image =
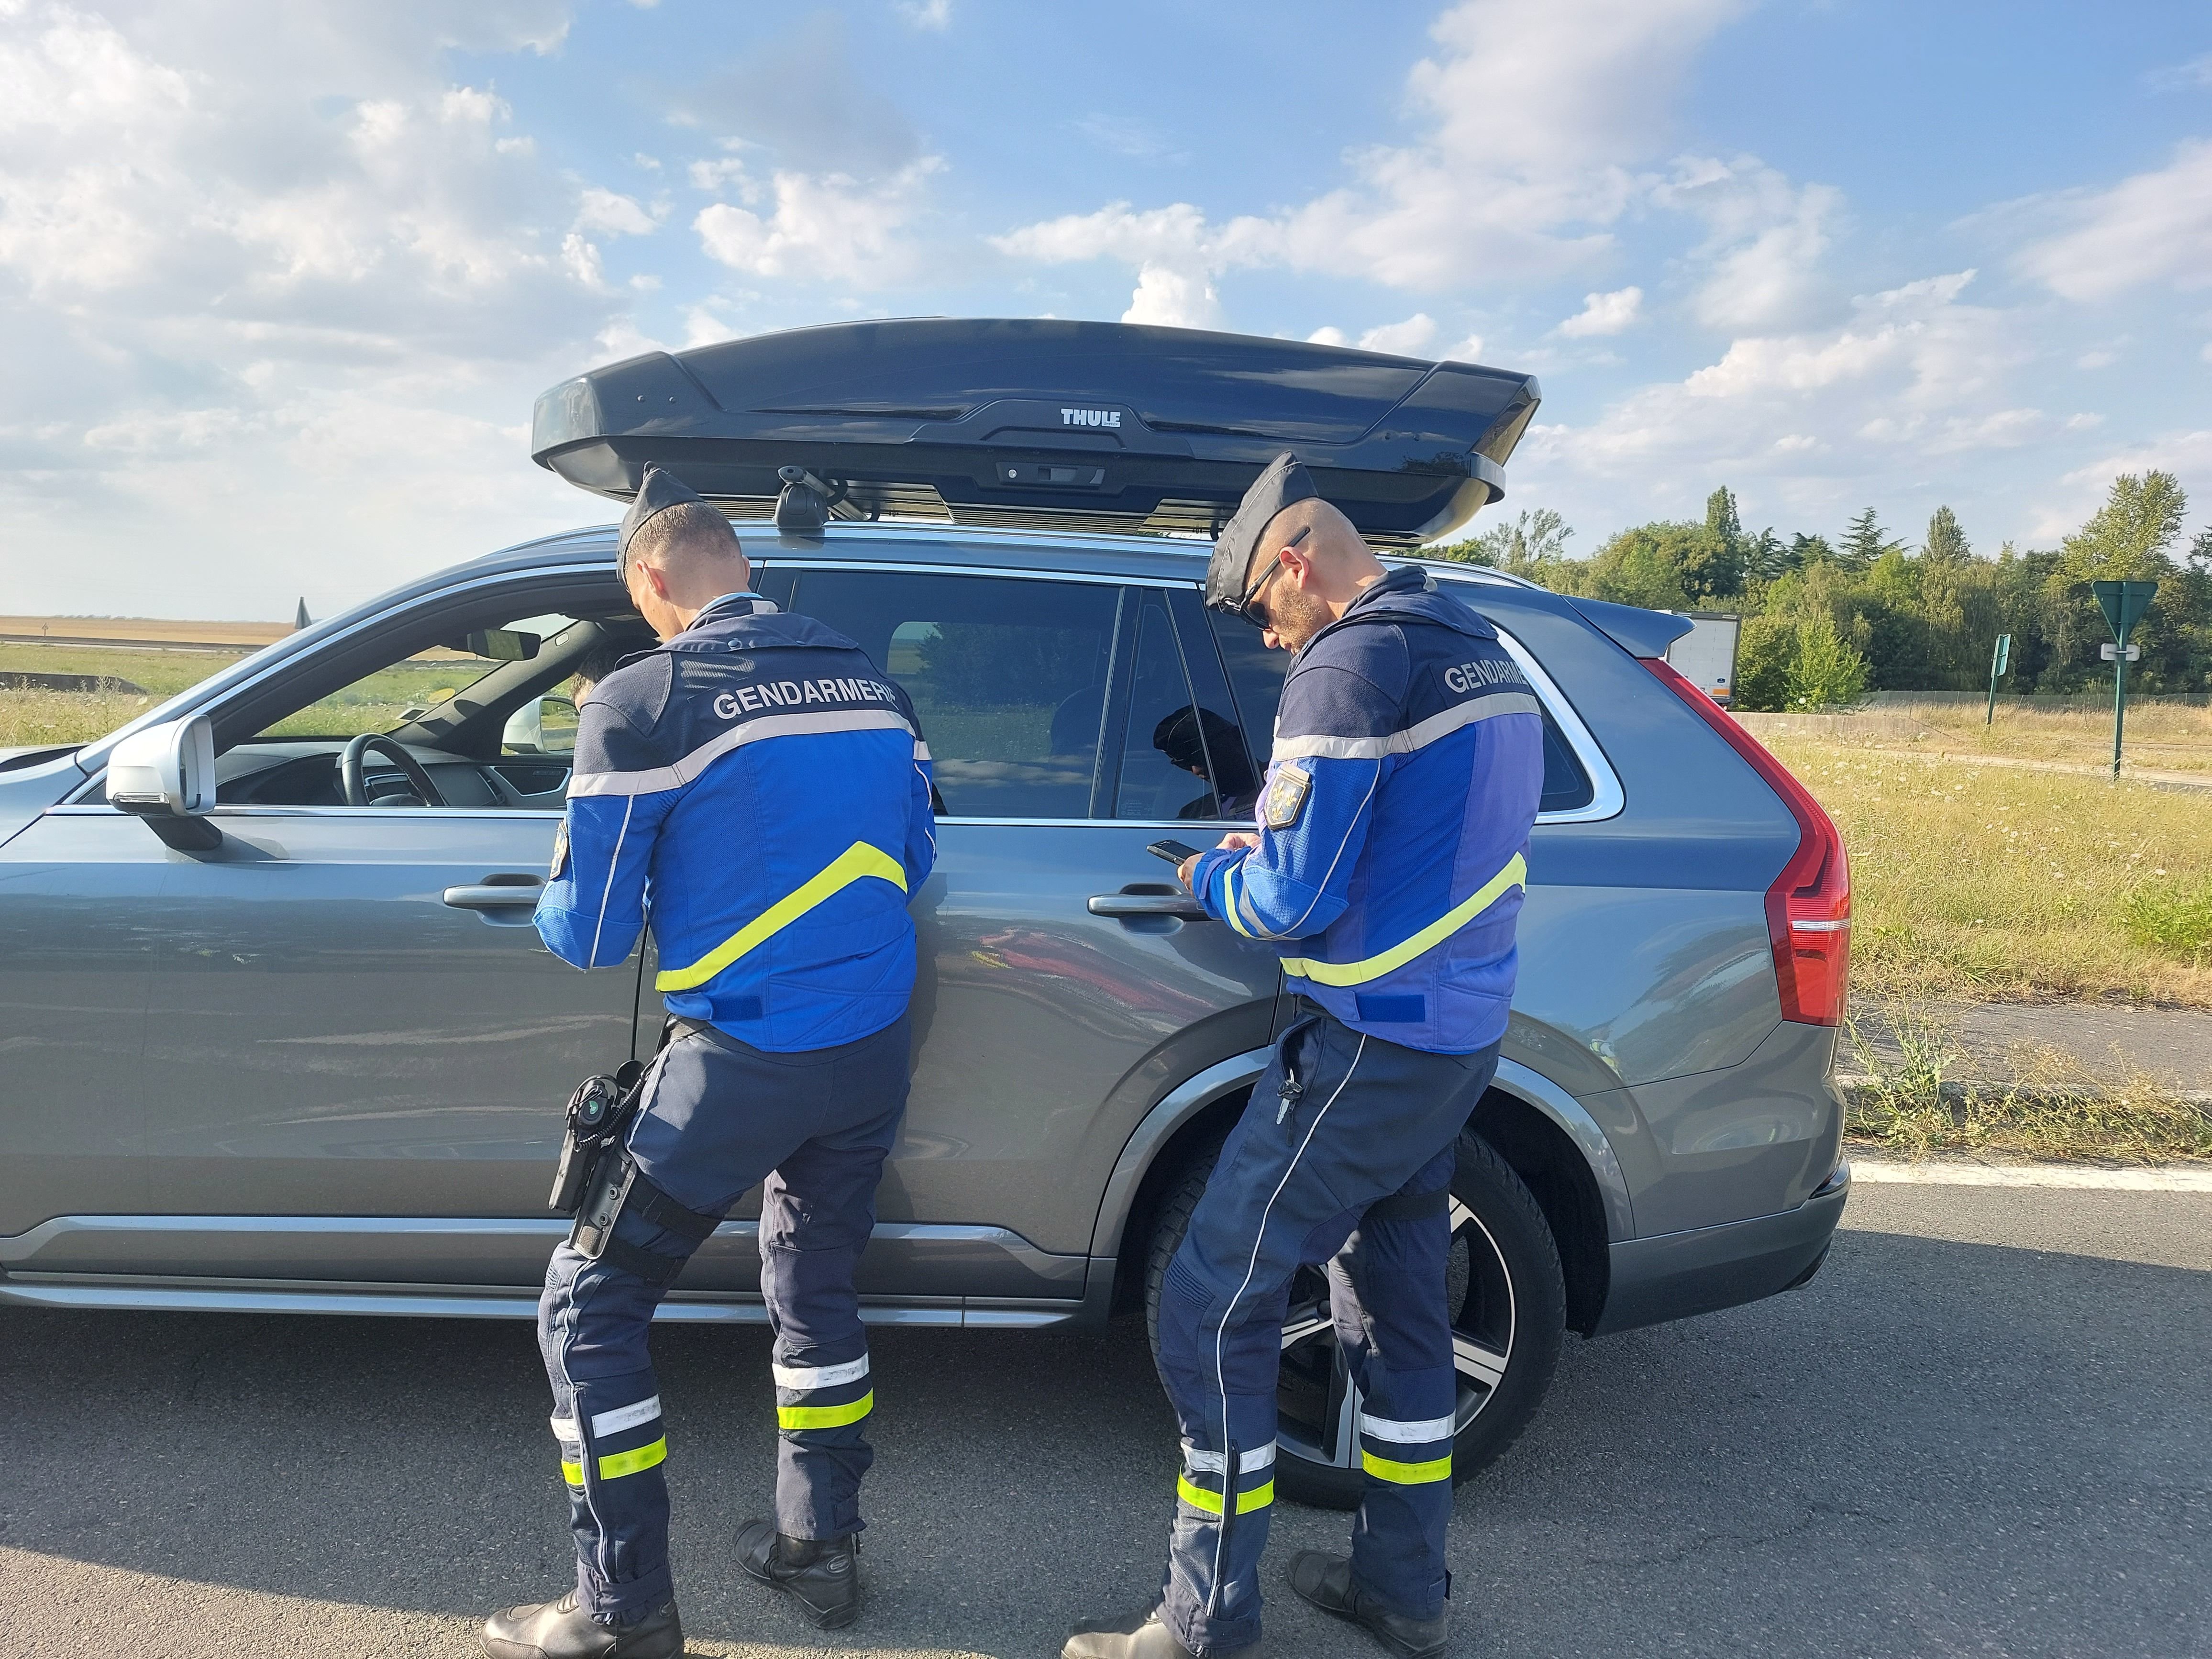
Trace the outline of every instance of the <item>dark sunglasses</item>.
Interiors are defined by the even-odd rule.
[[[1301,544],[1310,533],[1310,526],[1302,528],[1271,557],[1268,566],[1237,601],[1222,607],[1249,623],[1263,630],[1272,626],[1266,612],[1259,605],[1259,597],[1282,568],[1281,553]]]

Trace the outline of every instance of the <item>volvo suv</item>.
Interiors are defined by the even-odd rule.
[[[544,1208],[566,1097],[576,1078],[651,1049],[661,1023],[649,938],[623,970],[579,974],[550,956],[530,926],[564,801],[580,688],[651,639],[617,580],[610,527],[539,540],[421,580],[280,641],[89,745],[0,755],[0,996],[9,1064],[0,1109],[0,1300],[50,1306],[528,1317],[562,1221]],[[911,903],[921,940],[910,1105],[860,1275],[870,1320],[986,1328],[1073,1327],[1147,1310],[1215,1153],[1282,1028],[1299,1016],[1272,951],[1206,918],[1146,846],[1166,834],[1200,842],[1251,821],[1286,659],[1200,603],[1207,527],[1285,441],[1316,448],[1313,382],[1389,404],[1352,437],[1371,444],[1449,365],[1244,341],[1235,363],[1289,362],[1289,415],[1226,459],[1133,398],[1121,426],[996,427],[956,402],[837,414],[776,382],[787,438],[720,439],[614,394],[674,369],[722,407],[739,399],[694,361],[645,360],[540,402],[540,453],[617,497],[651,458],[720,489],[768,597],[847,634],[910,691],[936,762],[939,862]],[[1563,1342],[1733,1306],[1805,1283],[1820,1267],[1847,1194],[1832,1061],[1848,942],[1848,870],[1834,828],[1798,784],[1662,657],[1682,618],[1564,598],[1474,565],[1422,562],[1496,626],[1544,704],[1547,769],[1520,932],[1520,983],[1496,1081],[1464,1127],[1450,1213],[1461,1477],[1493,1459],[1537,1409]],[[1286,1494],[1328,1504],[1358,1497],[1358,1412],[1316,1272],[1296,1288],[1283,1332],[1281,1478]],[[1370,536],[1397,549],[1498,491],[1504,454],[1463,452],[1439,484],[1376,468]],[[659,1312],[672,1321],[759,1321],[755,1203],[700,1249]],[[1118,407],[1066,362],[1036,370],[966,395],[1050,410]],[[971,447],[881,461],[838,422],[968,422]],[[1491,374],[1478,440],[1534,409],[1533,382]],[[1127,352],[1167,337],[1189,359],[1224,337],[1107,329]],[[1172,436],[1123,470],[1114,442]],[[971,354],[933,373],[982,379]],[[1008,466],[1017,489],[975,500]]]

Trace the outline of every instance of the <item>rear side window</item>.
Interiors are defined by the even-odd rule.
[[[790,606],[849,636],[911,696],[933,757],[933,774],[947,815],[955,817],[1080,819],[1090,815],[1106,710],[1120,595],[1109,586],[961,575],[809,570],[799,572]]]
[[[1255,763],[1263,772],[1270,753],[1283,681],[1290,662],[1290,653],[1267,648],[1259,629],[1210,611],[1208,614],[1247,732],[1251,734]],[[1575,754],[1548,706],[1542,708],[1545,771],[1539,811],[1542,813],[1572,811],[1589,805],[1595,797],[1595,785]]]
[[[1291,653],[1266,647],[1261,630],[1243,622],[1209,611],[1206,614],[1220,650],[1255,772],[1264,773],[1272,752],[1274,729],[1283,684]]]

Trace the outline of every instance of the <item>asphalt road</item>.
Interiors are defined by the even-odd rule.
[[[1453,1537],[1457,1655],[2212,1655],[2212,1195],[1863,1185],[1826,1271],[1807,1289],[1759,1306],[1589,1344],[1571,1340],[1555,1391],[1528,1437],[1461,1498]],[[469,1655],[484,1610],[559,1588],[568,1548],[534,1346],[521,1325],[46,1312],[0,1310],[0,1656]],[[772,1443],[763,1334],[687,1328],[655,1336],[669,1414],[679,1589],[694,1654],[1050,1656],[1068,1617],[1134,1602],[1157,1577],[1173,1473],[1173,1430],[1135,1328],[1093,1338],[880,1330],[867,1613],[843,1639],[825,1640],[737,1577],[726,1539],[768,1492]],[[1362,1636],[1305,1612],[1280,1577],[1291,1549],[1340,1540],[1345,1517],[1279,1504],[1267,1580],[1275,1655],[1379,1654]]]

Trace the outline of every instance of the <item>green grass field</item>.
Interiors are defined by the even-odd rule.
[[[1853,990],[1876,996],[2121,998],[2212,1008],[2212,797],[2072,775],[1981,766],[1958,757],[1937,765],[1850,744],[1776,736],[1769,745],[1834,817],[1851,855],[1854,886]]]

